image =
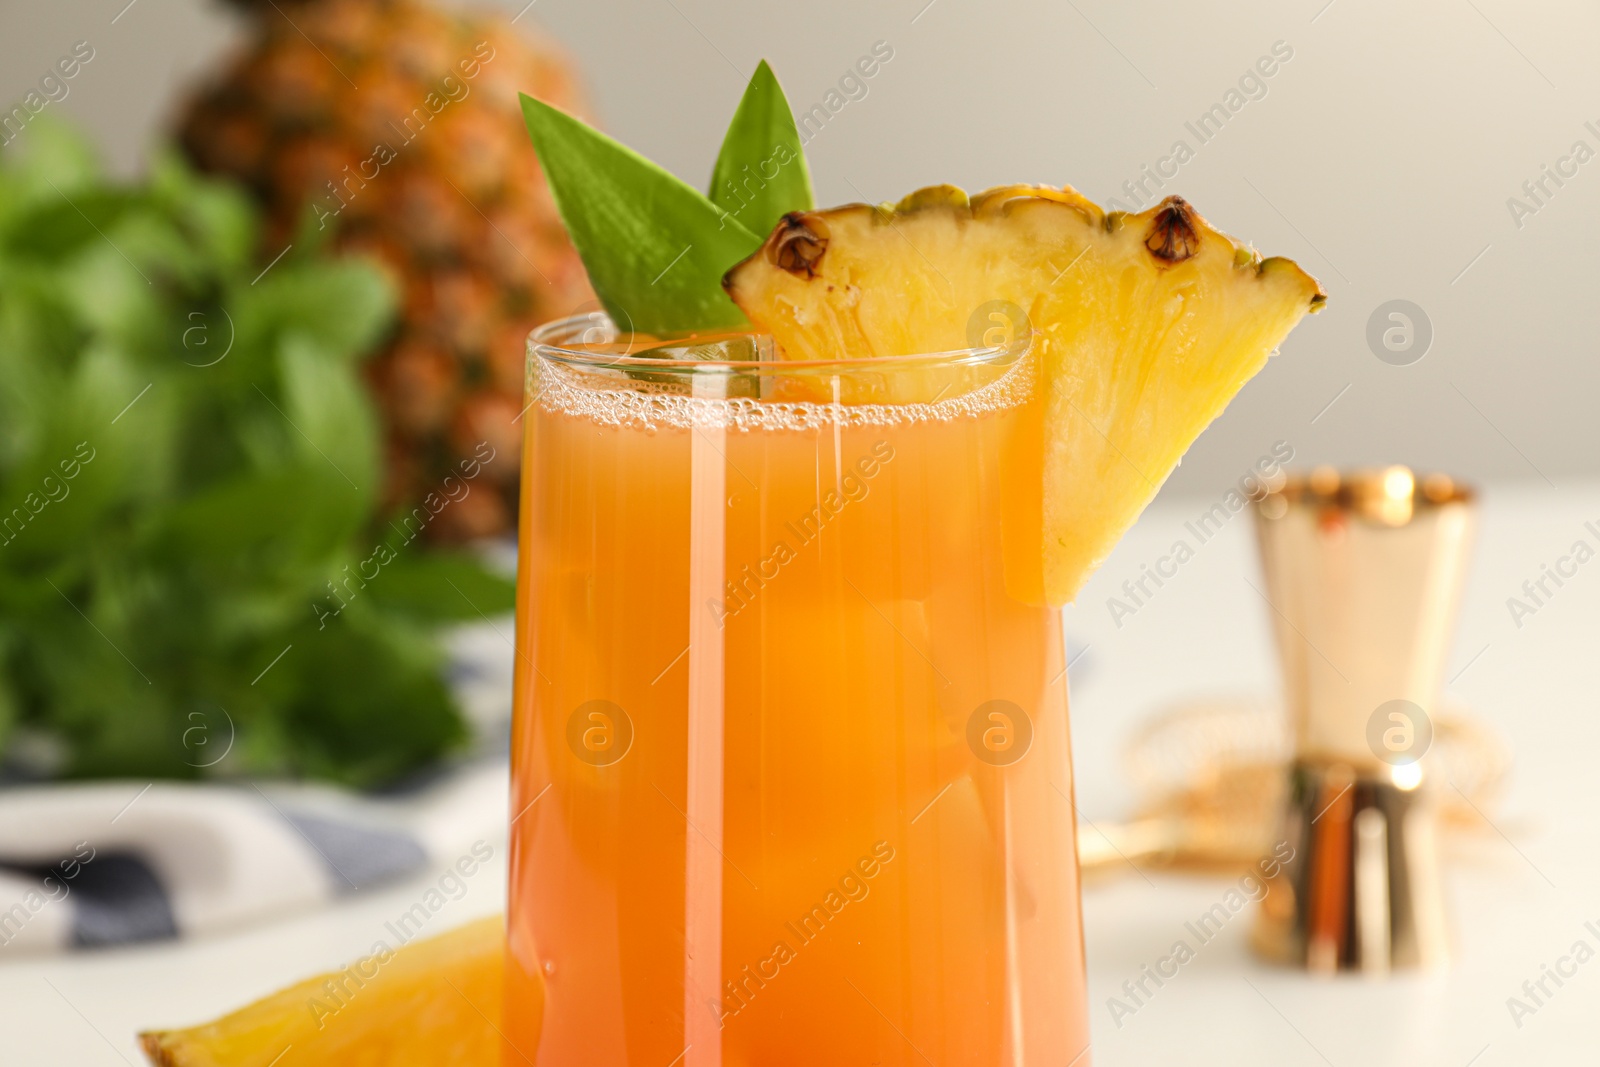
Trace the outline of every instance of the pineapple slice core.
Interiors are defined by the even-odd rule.
[[[786,359],[830,359],[940,352],[994,344],[994,330],[1032,329],[1044,393],[1042,520],[1038,595],[1053,605],[1069,602],[1154,495],[1192,442],[1257,370],[1305,313],[1320,309],[1326,297],[1316,280],[1286,258],[1267,259],[1215,229],[1177,196],[1139,214],[1106,213],[1072,188],[1000,186],[970,198],[952,186],[918,190],[894,206],[857,205],[785,216],[759,251],[728,272],[723,286],[756,326],[774,336]]]

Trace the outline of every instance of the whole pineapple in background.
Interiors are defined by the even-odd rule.
[[[402,320],[386,348],[366,368],[385,419],[388,450],[388,499],[392,505],[413,505],[440,488],[462,459],[494,453],[465,497],[447,505],[427,527],[429,537],[457,540],[503,533],[515,524],[525,337],[533,326],[581,307],[592,298],[583,268],[569,243],[522,125],[517,93],[529,92],[581,115],[586,111],[569,62],[559,51],[499,14],[444,12],[420,0],[230,0],[254,19],[254,34],[213,83],[202,90],[180,122],[181,143],[200,168],[242,179],[261,201],[269,224],[261,256],[268,261],[294,240],[307,215],[343,249],[374,255],[390,268],[402,294]]]

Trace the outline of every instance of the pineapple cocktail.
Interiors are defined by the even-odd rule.
[[[1204,428],[1323,294],[1313,278],[1221,235],[1176,196],[1141,214],[1106,213],[1070,188],[923,189],[895,204],[816,211],[788,104],[763,63],[734,119],[707,196],[546,104],[523,102],[554,195],[609,315],[574,319],[536,334],[530,352],[520,551],[504,1063],[544,1066],[773,1067],[780,1065],[1087,1065],[1089,1048],[1060,606],[1070,600]]]
[[[1040,416],[1037,369],[1026,340],[989,350],[928,359],[724,366],[618,358],[608,350],[539,348],[526,465],[516,768],[509,1006],[544,984],[544,1025],[508,1010],[508,1038],[539,1064],[785,1064],[1039,1063],[1088,1043],[1059,612],[1007,592],[1008,540],[1016,568],[1024,530],[1036,525]]]

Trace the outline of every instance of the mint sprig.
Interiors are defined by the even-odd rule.
[[[557,206],[603,307],[622,330],[666,336],[742,327],[747,320],[720,287],[723,273],[756,250],[783,213],[812,208],[810,180],[793,114],[770,67],[763,60],[752,77],[731,124],[714,169],[711,196],[707,196],[648,159],[561,110],[524,94],[521,98],[525,119]]]

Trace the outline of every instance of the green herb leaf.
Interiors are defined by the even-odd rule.
[[[294,432],[288,439],[308,467],[321,473],[332,487],[348,486],[347,505],[333,510],[345,511],[353,526],[358,526],[370,501],[377,498],[380,467],[376,421],[366,395],[351,367],[333,358],[327,348],[302,335],[291,335],[283,344],[278,361],[283,402],[274,404]]]
[[[558,109],[523,94],[523,113],[556,203],[596,292],[615,323],[622,329],[661,335],[739,327],[747,320],[721,289],[722,274],[761,245],[761,239],[705,196],[654,163]]]
[[[515,605],[515,583],[509,579],[489,572],[480,561],[470,556],[436,550],[426,555],[407,553],[402,543],[396,546],[397,558],[383,568],[381,581],[373,581],[370,590],[374,601],[401,613],[415,612],[425,618],[472,622],[511,611]]]
[[[304,773],[369,785],[408,771],[467,737],[444,680],[437,625],[509,606],[511,584],[457,553],[431,567],[431,549],[419,541],[373,577],[377,546],[392,536],[379,511],[382,439],[358,365],[392,321],[393,293],[373,267],[301,243],[261,278],[260,222],[236,189],[168,162],[136,184],[106,181],[72,137],[55,137],[45,115],[28,129],[23,156],[0,152],[0,518],[0,757],[42,775],[166,776]],[[50,746],[15,744],[23,736],[45,738]]]
[[[308,333],[337,357],[364,358],[391,325],[396,300],[390,283],[368,265],[351,259],[339,262],[315,260],[298,264],[297,272],[274,272],[258,284],[242,287],[235,298],[244,311],[236,324],[239,335],[250,342],[288,332]]]
[[[710,199],[757,235],[768,235],[785,213],[811,210],[814,205],[810,177],[799,132],[786,96],[767,62],[763,59],[754,72],[727,132],[712,174]]]

